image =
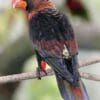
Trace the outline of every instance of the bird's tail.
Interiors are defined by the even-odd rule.
[[[89,98],[87,92],[83,83],[81,79],[79,82],[79,86],[74,86],[66,81],[67,80],[63,80],[63,78],[57,74],[55,72],[56,76],[56,77],[58,85],[61,95],[64,100],[89,100]]]

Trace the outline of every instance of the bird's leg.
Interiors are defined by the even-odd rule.
[[[45,75],[47,75],[46,68],[46,63],[44,59],[43,61],[43,58],[37,53],[39,52],[36,52],[37,56],[38,65],[37,72],[38,79],[41,79],[41,72],[40,74],[41,71],[45,73]]]
[[[40,67],[37,67],[37,71],[36,69],[38,79],[41,80],[41,75],[40,71],[41,73]]]

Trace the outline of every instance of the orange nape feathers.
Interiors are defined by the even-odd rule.
[[[55,6],[53,2],[51,1],[53,0],[28,0],[33,2],[33,6],[34,6],[33,10],[39,11],[43,8],[55,8]],[[23,8],[24,9],[28,6],[31,6],[29,5],[28,5],[27,0],[12,0],[12,4],[14,8]]]
[[[54,9],[56,8],[54,2],[53,4],[52,0],[29,0],[30,1],[33,3],[33,8],[32,8],[30,12],[29,12],[25,9],[28,7],[26,6],[30,7],[32,4],[30,5],[28,2],[28,0],[16,0],[12,0],[13,9],[14,8],[18,8],[26,10],[26,13],[27,11],[28,13],[27,12],[28,16],[29,21],[33,15],[34,16],[37,12],[38,12],[43,10],[47,8],[48,9],[49,8],[53,8],[51,9],[55,8]]]
[[[34,8],[32,12],[28,13],[28,19],[30,20],[32,17],[33,16],[40,11],[41,11],[47,8],[48,9],[49,8],[53,9],[54,8],[55,9],[56,8],[54,2],[53,4],[52,0],[34,0],[33,4],[34,6]]]
[[[53,0],[34,0],[34,4],[35,10],[38,10],[44,8],[42,7],[47,8],[55,8],[55,4],[51,1]]]

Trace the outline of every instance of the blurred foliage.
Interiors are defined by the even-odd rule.
[[[11,20],[11,14],[10,16],[9,12],[4,12],[0,13],[0,42],[5,40],[3,39],[6,38],[7,34],[5,34],[9,31],[7,29],[9,25],[9,21]]]
[[[40,80],[36,79],[27,81],[23,81],[20,85],[15,93],[14,97],[13,95],[13,100],[23,100],[21,99],[28,100],[59,100],[59,99],[61,100],[60,94],[57,87],[56,80],[54,76],[50,76],[52,77],[47,77],[43,78]],[[30,71],[34,70],[32,71],[36,70],[37,64],[36,58],[37,57],[33,56],[23,65],[25,65],[24,68],[24,72]],[[23,95],[20,95],[21,94]]]
[[[0,1],[0,74],[2,75],[18,73],[22,72],[33,71],[36,69],[37,65],[35,56],[31,56],[34,55],[34,51],[29,40],[28,34],[28,30],[26,18],[24,12],[17,10],[12,9],[11,3],[12,2],[8,0],[4,3],[3,4],[4,0],[1,0]],[[12,83],[1,85],[0,86],[0,100],[11,100],[12,97],[12,100],[58,100],[60,99],[61,100],[61,97],[58,91],[58,90],[55,77],[53,76],[51,77],[46,77],[41,79],[43,80],[36,80],[38,79],[33,80],[29,80],[21,82],[19,86],[19,83]],[[64,0],[54,0],[58,8],[65,13],[66,13],[72,22],[72,24],[74,24],[78,25],[78,28],[76,28],[75,32],[76,32],[78,36],[78,40],[80,45],[80,47],[90,48],[94,49],[96,48],[100,50],[100,44],[99,46],[100,38],[100,29],[98,32],[96,28],[96,30],[98,33],[98,34],[94,31],[91,32],[91,34],[88,34],[88,30],[87,28],[87,32],[84,32],[84,28],[79,23],[83,23],[85,27],[86,22],[92,24],[97,27],[97,26],[100,27],[100,17],[99,19],[100,13],[100,0],[82,0],[82,2],[86,8],[87,8],[91,18],[91,22],[86,21],[84,24],[84,21],[79,18],[81,17],[73,17],[70,13],[68,9],[66,10],[64,6],[65,4]],[[92,89],[88,86],[92,83],[87,83],[85,80],[85,83],[88,89],[89,89],[89,94]],[[91,56],[87,54],[90,52],[85,52],[85,54],[81,56],[83,57],[86,53],[86,57],[89,56],[87,57]],[[90,93],[93,95],[95,94],[96,89],[94,89],[94,92]],[[80,31],[77,29],[81,29],[83,28],[83,30]],[[83,32],[83,34],[80,33]],[[94,99],[97,100],[99,99]]]
[[[90,18],[87,7],[83,4],[82,0],[66,0],[66,4],[65,2],[66,8],[68,8],[70,12],[73,16],[78,16],[83,19],[87,21],[91,20],[90,19]]]
[[[25,37],[20,37],[17,42],[13,43],[12,45],[7,48],[6,49],[0,56],[0,65],[1,65],[0,69],[0,73],[3,74],[12,74],[21,72],[22,66],[23,66],[23,62],[27,60],[28,58],[29,57],[34,53],[32,49],[29,44],[29,39],[28,41],[27,37],[23,36]]]
[[[21,83],[17,89],[14,95],[13,94],[13,99],[11,100],[62,100],[62,99],[58,90],[56,80],[54,76],[49,76],[51,77],[46,77],[41,79],[41,80],[36,79],[32,80],[29,80],[21,82]],[[85,80],[83,80],[85,84],[89,94],[90,98],[90,100],[99,100],[98,98],[100,97],[99,92],[100,94],[100,82],[98,82],[87,80],[83,79]],[[28,59],[27,62],[24,63],[24,67],[23,71],[25,72],[29,71],[36,70],[37,64],[35,55]],[[86,57],[91,55],[91,57],[92,57],[100,55],[100,52],[98,51],[91,51],[91,53],[89,49],[88,51],[86,50],[81,50],[80,53],[79,57],[82,61],[83,60],[88,58]],[[97,65],[92,65],[91,67],[87,68],[88,67],[80,69],[80,71],[82,71],[90,73],[90,72],[95,74],[99,74],[100,70],[100,67],[99,66],[100,64],[96,64]],[[98,92],[98,93],[95,92],[99,91]],[[96,98],[95,96],[96,94]]]

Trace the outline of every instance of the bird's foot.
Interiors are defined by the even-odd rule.
[[[37,71],[37,76],[40,81],[41,79],[41,72],[40,74],[41,70],[38,66],[36,73]]]
[[[47,74],[46,70],[44,70],[39,67],[37,69],[37,76],[40,81],[42,76],[41,73],[42,71],[46,76]]]
[[[46,70],[42,70],[46,76],[47,76],[47,74]]]

